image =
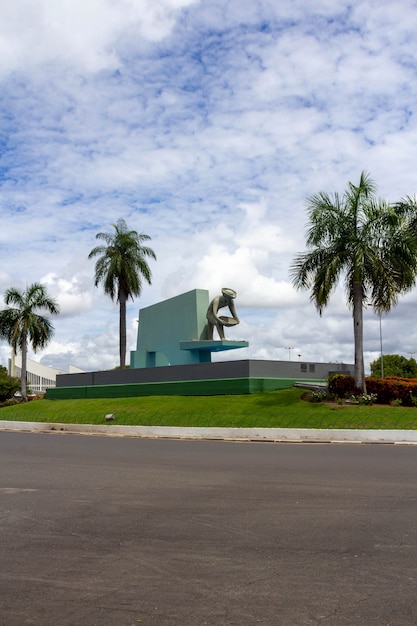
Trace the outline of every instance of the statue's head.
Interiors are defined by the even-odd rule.
[[[236,298],[237,294],[233,289],[227,288],[222,288],[222,294],[227,298],[233,299]]]

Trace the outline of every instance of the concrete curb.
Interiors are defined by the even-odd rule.
[[[62,433],[150,438],[159,438],[201,440],[248,441],[314,443],[354,443],[417,444],[417,430],[376,430],[342,429],[333,430],[325,429],[257,428],[186,428],[159,426],[160,427],[107,425],[69,424],[58,424],[35,422],[0,421],[0,431],[15,431],[49,433]]]

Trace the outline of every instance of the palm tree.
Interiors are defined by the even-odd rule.
[[[371,301],[377,313],[387,312],[397,303],[399,295],[410,289],[414,284],[417,271],[416,236],[410,227],[412,219],[412,208],[402,209],[397,205],[392,206],[375,198],[376,184],[362,171],[357,187],[350,182],[342,197],[321,192],[310,197],[307,202],[309,221],[306,242],[309,251],[296,256],[290,270],[294,286],[298,289],[311,289],[311,299],[321,314],[340,278],[343,274],[348,304],[353,313],[355,360],[355,385],[358,391],[366,392],[363,353],[363,308]]]
[[[89,254],[89,259],[100,255],[95,266],[95,287],[102,281],[104,286],[104,292],[119,303],[119,339],[120,367],[125,368],[126,348],[126,304],[129,297],[140,296],[142,289],[142,277],[151,285],[151,272],[146,260],[146,256],[156,260],[156,255],[152,249],[141,245],[145,241],[152,239],[147,234],[140,234],[136,231],[128,229],[124,219],[119,219],[116,224],[111,225],[115,228],[115,233],[109,233],[101,232],[96,235],[96,239],[102,239],[106,244],[95,247]]]
[[[28,346],[31,345],[34,352],[45,347],[52,337],[54,330],[53,326],[49,319],[40,314],[41,310],[51,314],[59,314],[59,307],[55,300],[47,295],[46,287],[39,283],[34,283],[23,291],[16,288],[7,289],[4,296],[5,303],[9,308],[0,311],[0,337],[6,339],[12,348],[15,355],[19,349],[22,356],[21,379],[21,393],[23,401],[27,401],[27,354]]]

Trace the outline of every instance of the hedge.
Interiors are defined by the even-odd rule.
[[[417,379],[402,378],[397,376],[390,376],[385,378],[365,377],[367,394],[375,394],[377,404],[389,404],[395,401],[401,401],[401,406],[417,406]],[[355,381],[353,376],[341,374],[332,374],[328,379],[328,389],[329,393],[340,398],[347,398],[356,395],[355,386]]]
[[[394,401],[401,401],[402,406],[417,406],[417,379],[409,379],[392,376],[392,377],[379,378],[367,377],[366,382],[367,393],[376,395],[378,404],[389,404]]]

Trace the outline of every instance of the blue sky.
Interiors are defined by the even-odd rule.
[[[353,2],[274,0],[94,0],[3,0],[0,9],[0,290],[42,281],[61,306],[62,314],[54,320],[55,336],[49,347],[37,356],[43,363],[65,369],[71,364],[84,369],[114,368],[118,359],[118,308],[94,285],[94,262],[87,259],[98,231],[111,231],[111,224],[123,216],[129,227],[150,235],[158,260],[151,263],[153,281],[128,308],[128,351],[135,346],[138,309],[194,288],[207,289],[213,297],[225,285],[238,291],[236,305],[242,324],[226,333],[229,339],[248,339],[250,348],[233,353],[233,358],[288,358],[305,360],[353,362],[353,324],[342,289],[338,289],[321,319],[305,293],[296,293],[289,282],[289,266],[296,253],[305,250],[306,198],[317,191],[342,192],[349,181],[357,182],[362,170],[369,172],[378,186],[378,195],[391,202],[416,192],[417,133],[416,112],[417,92],[416,3],[408,0]],[[405,354],[417,351],[416,290],[411,291],[383,321],[384,351]],[[379,320],[370,310],[365,312],[365,360],[369,363],[379,352]],[[0,363],[6,364],[11,350],[0,342]]]

